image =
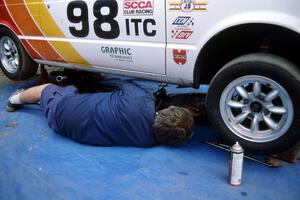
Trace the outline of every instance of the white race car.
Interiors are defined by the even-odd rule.
[[[133,76],[163,82],[173,83],[197,88],[201,84],[210,84],[207,99],[207,108],[211,120],[222,136],[231,142],[239,141],[245,149],[259,153],[272,153],[284,150],[299,142],[300,138],[300,62],[300,0],[245,0],[241,1],[231,0],[209,0],[205,1],[191,0],[0,0],[0,66],[6,76],[13,80],[24,80],[35,74],[39,64],[90,71]]]

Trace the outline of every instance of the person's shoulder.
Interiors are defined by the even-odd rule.
[[[126,82],[122,84],[121,87],[124,91],[124,89],[127,90],[125,89],[129,90],[127,89],[132,90],[138,90],[142,89],[139,85],[133,82]]]
[[[121,88],[122,92],[125,94],[129,94],[131,96],[153,96],[152,92],[146,88],[143,88],[137,84],[132,82],[127,82],[129,83],[124,83]]]

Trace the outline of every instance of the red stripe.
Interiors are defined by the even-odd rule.
[[[22,35],[21,31],[19,29],[14,22],[10,16],[7,9],[4,5],[4,4],[3,0],[0,0],[0,23],[4,24],[5,25],[11,29],[16,35]],[[21,41],[31,57],[34,59],[43,59],[31,46],[26,40],[21,40]]]
[[[27,8],[24,3],[23,0],[6,0],[6,5],[9,11],[11,16],[14,20],[16,24],[15,25],[19,27],[24,36],[38,36],[43,37],[43,34],[40,30],[36,24]],[[39,54],[47,60],[51,61],[52,60],[63,62],[65,62],[65,61],[56,51],[48,41],[41,41],[43,40],[38,41],[32,40],[28,41]],[[0,0],[2,2],[5,0]]]
[[[31,45],[33,44],[30,45],[27,40],[23,39],[21,39],[21,41],[26,49],[29,53],[33,59],[38,59],[42,60],[40,59],[44,60],[35,50],[35,48],[34,50],[32,46]]]

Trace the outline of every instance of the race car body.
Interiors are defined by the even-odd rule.
[[[229,0],[224,1],[214,0],[201,1],[195,0],[0,0],[0,67],[7,76],[13,80],[23,80],[34,75],[39,64],[90,71],[133,76],[163,82],[196,87],[203,83],[212,85],[208,95],[208,106],[213,123],[227,139],[233,142],[237,140],[248,149],[259,152],[274,152],[283,150],[300,140],[300,136],[293,131],[299,124],[299,105],[295,103],[298,98],[295,91],[299,91],[300,72],[300,61],[299,57],[300,47],[300,2],[296,0],[250,0],[241,1]],[[279,74],[291,81],[287,84],[281,79]]]

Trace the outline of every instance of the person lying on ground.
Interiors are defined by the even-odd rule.
[[[108,146],[126,146],[149,147],[159,144],[178,145],[183,143],[192,136],[193,121],[193,117],[190,111],[185,108],[171,106],[165,109],[156,112],[155,107],[155,99],[152,93],[144,89],[133,83],[125,83],[117,90],[110,92],[104,92],[89,94],[79,94],[77,89],[73,86],[62,87],[51,84],[46,84],[30,88],[26,90],[13,93],[9,99],[7,106],[7,111],[12,112],[19,108],[24,104],[40,102],[40,106],[42,111],[47,118],[49,127],[56,132],[81,143],[93,145]]]

